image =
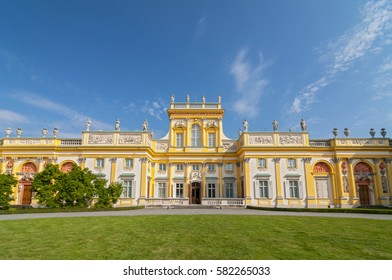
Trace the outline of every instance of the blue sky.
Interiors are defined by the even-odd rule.
[[[23,128],[24,136],[40,137],[42,128],[59,128],[61,137],[80,137],[87,117],[92,120],[92,129],[112,130],[116,119],[120,118],[122,130],[141,130],[143,119],[147,119],[156,136],[163,137],[168,129],[167,109],[171,95],[175,95],[177,101],[184,101],[188,93],[193,101],[200,101],[204,94],[207,101],[216,101],[219,93],[225,110],[224,129],[227,136],[235,138],[244,118],[249,119],[249,131],[271,131],[273,119],[279,120],[279,131],[300,131],[299,122],[303,117],[307,122],[310,138],[332,138],[332,128],[337,127],[342,137],[344,127],[350,128],[352,137],[369,137],[369,129],[374,127],[379,135],[380,128],[386,128],[389,136],[392,132],[392,1],[323,0],[317,1],[302,0],[192,1],[167,0],[127,1],[57,0],[41,1],[2,0],[0,6],[0,138],[5,136],[5,128],[11,127],[14,133],[18,127]]]

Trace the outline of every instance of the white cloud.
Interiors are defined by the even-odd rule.
[[[200,18],[197,22],[196,30],[194,36],[195,39],[197,39],[201,37],[206,31],[207,25],[207,15],[204,15],[200,17]]]
[[[56,113],[64,117],[67,122],[67,126],[78,127],[84,127],[86,120],[89,117],[75,110],[58,103],[56,103],[39,95],[24,91],[20,91],[12,93],[12,97],[22,102],[37,108],[39,108]],[[90,118],[93,127],[97,129],[112,129],[113,126]]]
[[[392,27],[392,2],[387,0],[377,2],[373,1],[366,2],[361,11],[362,19],[356,26],[337,39],[334,43],[330,43],[328,47],[328,53],[322,56],[333,61],[328,65],[324,76],[317,81],[305,87],[293,101],[290,112],[293,113],[299,113],[310,108],[310,105],[316,102],[316,96],[319,91],[326,86],[331,83],[334,78],[339,74],[347,70],[359,59],[367,55],[380,52],[390,39]]]
[[[16,123],[29,123],[29,121],[27,117],[18,113],[12,111],[0,109],[0,121],[5,122],[6,125],[10,125]]]
[[[151,102],[147,100],[144,104],[141,109],[141,111],[150,115],[160,120],[162,120],[162,114],[164,114],[165,113],[167,109],[165,104],[163,100],[159,98],[159,99],[156,100]]]
[[[264,76],[265,69],[269,64],[265,62],[261,53],[259,53],[259,63],[254,68],[246,58],[248,51],[244,47],[237,55],[231,66],[230,73],[234,76],[238,97],[234,103],[233,108],[236,113],[242,116],[246,116],[250,118],[253,118],[257,116],[259,112],[259,102],[264,89],[268,85],[268,80]]]

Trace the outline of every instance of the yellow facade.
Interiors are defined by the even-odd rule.
[[[253,205],[267,207],[352,207],[378,205],[390,206],[392,198],[392,149],[388,138],[339,138],[319,140],[310,140],[306,127],[300,132],[262,132],[248,131],[247,120],[242,132],[237,139],[230,139],[224,135],[223,128],[224,110],[221,106],[220,99],[216,102],[175,102],[173,97],[168,111],[169,125],[169,133],[163,139],[154,139],[147,127],[138,132],[121,131],[116,128],[112,131],[90,131],[88,126],[79,139],[5,137],[0,140],[0,172],[14,174],[18,180],[18,186],[15,190],[13,204],[35,204],[30,188],[35,173],[43,170],[46,163],[51,162],[58,163],[61,168],[66,168],[68,163],[75,163],[105,177],[110,182],[120,181],[124,183],[124,194],[116,206],[142,205],[151,206],[168,206],[197,204],[219,206],[240,206]]]

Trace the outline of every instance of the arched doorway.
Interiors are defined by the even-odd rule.
[[[368,206],[374,204],[373,202],[372,204],[374,194],[373,193],[373,170],[371,166],[367,163],[365,162],[360,162],[355,165],[354,169],[355,183],[357,190],[359,198],[359,202],[361,206]]]
[[[199,182],[192,182],[191,185],[191,204],[201,204],[201,183]]]
[[[322,205],[326,206],[330,205],[334,205],[334,198],[332,190],[331,177],[331,169],[329,165],[327,163],[323,162],[318,162],[314,165],[313,169],[313,173],[315,185],[315,191],[316,197],[320,206]]]
[[[27,162],[22,165],[19,174],[23,176],[21,178],[18,182],[20,193],[19,199],[19,203],[23,205],[30,205],[32,200],[32,193],[31,189],[32,185],[32,181],[35,173],[37,172],[37,168],[35,164],[31,162]]]

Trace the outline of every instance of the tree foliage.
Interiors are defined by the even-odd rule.
[[[10,202],[15,199],[12,196],[12,188],[16,186],[17,184],[17,180],[10,174],[0,174],[0,209],[8,209],[10,206]]]
[[[44,170],[35,176],[32,186],[32,190],[36,193],[35,197],[38,201],[38,203],[51,208],[67,208],[72,207],[83,208],[92,206],[101,208],[110,207],[118,200],[122,192],[122,183],[113,183],[106,187],[107,183],[107,179],[101,179],[94,174],[87,168],[83,169],[75,164],[69,173],[62,173],[57,165],[48,164]]]

